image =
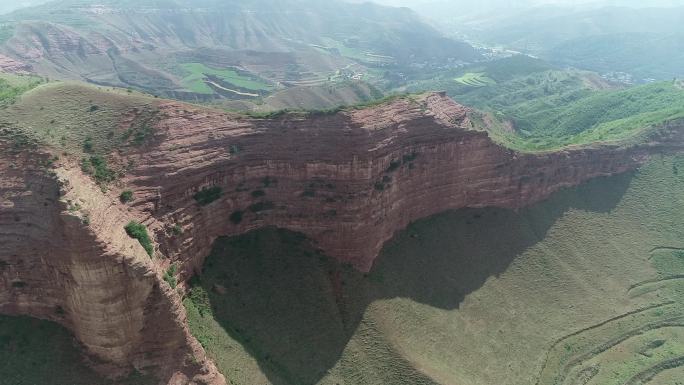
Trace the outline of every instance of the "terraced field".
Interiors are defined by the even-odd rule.
[[[469,72],[454,80],[459,83],[464,85],[478,88],[479,87],[483,87],[492,84],[496,84],[496,81],[488,77],[487,77],[485,73],[475,73]]]
[[[200,63],[185,63],[180,65],[183,70],[188,74],[181,80],[181,84],[193,92],[205,94],[212,94],[216,91],[209,85],[212,81],[209,77],[214,77],[237,88],[236,92],[242,92],[239,90],[264,91],[272,90],[272,86],[265,82],[239,73],[232,69],[217,69],[208,67]]]
[[[684,250],[674,247],[657,247],[651,251],[649,259],[656,271],[656,277],[629,286],[628,295],[633,298],[654,294],[657,299],[655,304],[627,313],[567,336],[557,341],[550,353],[539,382],[543,384],[645,384],[660,374],[684,366],[684,296]]]
[[[684,252],[684,174],[684,157],[656,157],[636,173],[595,180],[582,186],[557,193],[547,201],[519,212],[497,209],[469,209],[446,213],[414,223],[388,243],[370,274],[364,275],[326,259],[298,235],[272,229],[218,242],[190,296],[185,300],[191,329],[230,380],[236,384],[536,384],[652,384],[680,384],[684,351]]]
[[[394,58],[390,56],[377,54],[352,47],[347,46],[345,43],[331,38],[324,37],[321,39],[327,46],[313,46],[316,48],[324,52],[329,53],[335,52],[340,55],[346,57],[357,60],[361,62],[378,64],[379,63],[390,63],[394,62]]]

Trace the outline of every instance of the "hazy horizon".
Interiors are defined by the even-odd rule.
[[[469,10],[463,14],[473,14],[486,11],[507,9],[514,10],[547,5],[564,6],[592,6],[596,7],[609,6],[623,6],[639,8],[650,7],[663,7],[684,6],[684,0],[566,0],[448,0],[341,0],[353,3],[373,2],[382,5],[398,7],[408,7],[426,16],[432,16],[452,7]],[[5,14],[19,9],[49,3],[57,0],[4,0],[0,6],[0,14]],[[92,1],[97,4],[97,0]]]

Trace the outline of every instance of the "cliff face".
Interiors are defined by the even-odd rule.
[[[278,226],[305,233],[326,253],[363,271],[369,270],[382,245],[397,231],[412,221],[449,209],[490,206],[517,208],[539,201],[560,188],[575,185],[590,178],[624,172],[638,166],[647,156],[648,150],[601,147],[587,148],[538,155],[520,154],[497,145],[484,132],[472,130],[468,110],[442,95],[434,94],[414,100],[404,99],[368,109],[306,119],[287,117],[271,120],[237,119],[228,115],[212,114],[171,103],[160,105],[162,119],[154,141],[140,153],[138,166],[124,183],[140,197],[133,206],[156,224],[156,237],[162,252],[173,260],[180,261],[186,277],[199,269],[216,236],[237,234],[264,226]],[[204,207],[192,198],[202,188],[220,187],[223,193],[219,199]],[[183,234],[174,234],[167,229],[180,225]]]
[[[166,383],[225,383],[188,332],[179,295],[160,278],[171,262],[178,264],[181,281],[198,271],[216,236],[238,234],[265,226],[277,226],[305,233],[327,254],[367,272],[384,242],[410,222],[452,208],[494,206],[518,208],[546,198],[559,188],[576,185],[590,178],[624,172],[638,167],[652,152],[681,146],[683,130],[673,125],[641,145],[629,147],[601,146],[540,154],[520,154],[495,144],[485,132],[472,130],[472,112],[440,94],[400,99],[368,109],[305,117],[287,115],[270,119],[247,118],[172,102],[159,102],[159,119],[152,137],[141,147],[126,147],[117,155],[132,161],[128,171],[113,190],[105,194],[69,159],[50,165],[49,156],[33,149],[14,149],[8,140],[0,143],[0,312],[31,315],[58,321],[71,329],[101,370],[112,375],[135,368],[154,372]],[[150,259],[140,245],[125,234],[123,226],[135,218],[152,231],[157,249]],[[134,191],[134,201],[127,206],[118,202],[118,193],[126,188]],[[121,126],[134,124],[135,114],[122,116]],[[218,199],[194,199],[204,189]]]
[[[101,190],[75,169],[48,171],[49,155],[27,149],[17,150],[12,143],[0,141],[0,174],[2,178],[0,185],[0,313],[29,315],[58,322],[70,329],[85,349],[94,368],[109,375],[124,374],[134,369],[156,373],[170,383],[209,382],[220,384],[222,379],[187,332],[183,323],[183,309],[176,294],[158,278],[157,269],[139,245],[125,234],[122,227],[129,220],[128,214],[102,194]]]

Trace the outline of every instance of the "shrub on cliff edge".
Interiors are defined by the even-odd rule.
[[[125,226],[125,230],[128,235],[132,238],[137,239],[141,245],[145,250],[149,256],[153,256],[153,247],[152,243],[145,226],[135,221],[131,221]]]
[[[133,192],[130,190],[126,190],[121,193],[119,198],[122,203],[127,203],[133,200]]]
[[[237,224],[241,223],[241,222],[243,218],[243,212],[239,210],[235,210],[230,216],[230,220],[233,224],[237,225]]]
[[[220,198],[222,194],[222,188],[217,186],[208,188],[204,188],[195,194],[194,194],[193,198],[197,201],[197,203],[203,206],[211,203]]]
[[[169,284],[172,289],[175,289],[177,285],[177,280],[175,276],[177,271],[177,266],[174,264],[172,264],[165,273],[163,277],[164,281],[165,281]]]

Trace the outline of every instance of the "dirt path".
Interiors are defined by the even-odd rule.
[[[223,90],[227,91],[243,96],[257,97],[260,95],[251,93],[246,93],[231,89],[226,88],[212,81],[208,80],[205,81],[205,82]]]

